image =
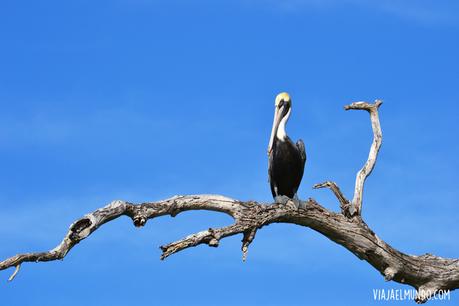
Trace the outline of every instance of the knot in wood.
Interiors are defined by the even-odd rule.
[[[145,225],[147,221],[147,218],[143,215],[136,215],[133,219],[133,223],[135,227],[141,227]]]
[[[77,240],[81,239],[80,238],[79,234],[84,230],[91,226],[92,224],[91,220],[88,218],[83,218],[74,223],[72,227],[70,229],[71,233],[69,236],[70,239],[74,241]]]

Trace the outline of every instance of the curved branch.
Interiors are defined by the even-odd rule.
[[[329,188],[334,194],[340,203],[340,206],[342,214],[348,217],[349,217],[353,216],[350,210],[350,203],[347,199],[343,194],[340,189],[335,182],[329,181],[327,181],[322,183],[316,184],[312,187],[315,189],[325,188]]]
[[[361,215],[362,204],[364,183],[366,179],[371,173],[375,165],[377,157],[380,147],[382,143],[382,133],[379,120],[378,110],[383,101],[377,99],[374,104],[372,104],[365,102],[355,102],[349,105],[344,106],[345,110],[365,110],[369,112],[371,121],[374,138],[370,150],[368,158],[361,170],[357,173],[355,187],[354,196],[352,202],[353,211],[352,214],[355,215]]]
[[[144,225],[148,219],[154,218],[165,215],[169,215],[175,217],[178,213],[189,210],[205,210],[226,213],[234,218],[239,216],[241,203],[229,198],[217,195],[203,195],[197,196],[191,195],[189,196],[176,196],[163,201],[148,203],[144,203],[137,205],[124,201],[117,200],[112,202],[106,206],[84,216],[71,224],[66,235],[59,245],[50,251],[20,254],[17,255],[0,262],[0,271],[15,265],[16,271],[10,278],[11,281],[17,273],[20,265],[24,262],[39,262],[63,259],[72,248],[91,234],[98,228],[105,223],[124,215],[131,217],[135,226],[140,227]]]
[[[190,210],[204,210],[217,211],[229,214],[235,219],[234,224],[222,228],[205,230],[161,247],[162,251],[161,260],[184,249],[202,244],[217,247],[221,239],[238,234],[243,234],[245,242],[251,242],[255,235],[256,230],[273,223],[290,223],[308,227],[320,233],[349,250],[359,258],[368,262],[384,276],[386,280],[393,280],[397,282],[407,284],[419,289],[429,288],[432,293],[442,290],[451,290],[459,288],[459,260],[442,258],[427,254],[422,256],[413,256],[402,253],[383,241],[359,218],[350,219],[339,213],[332,212],[323,207],[312,199],[305,202],[305,209],[297,209],[291,201],[286,205],[278,204],[266,205],[255,202],[242,202],[218,195],[193,195],[189,196],[178,196],[161,201],[136,205],[125,201],[115,201],[104,207],[86,215],[72,224],[62,242],[55,248],[46,252],[20,254],[0,262],[0,270],[18,266],[25,262],[39,262],[55,260],[64,258],[71,249],[105,223],[124,215],[131,218],[135,226],[143,226],[147,220],[166,215],[174,216],[179,213]],[[426,301],[425,297],[419,301]]]

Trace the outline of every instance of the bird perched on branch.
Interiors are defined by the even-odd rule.
[[[291,113],[291,100],[289,95],[285,92],[276,95],[274,118],[271,135],[268,148],[269,164],[268,172],[272,195],[276,203],[281,203],[285,204],[291,198],[298,208],[303,205],[296,194],[303,176],[304,168],[306,160],[306,155],[304,143],[301,139],[294,143],[285,132],[285,127]]]

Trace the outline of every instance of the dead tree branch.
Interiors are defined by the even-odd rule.
[[[351,217],[352,215],[350,211],[350,203],[343,194],[340,189],[335,182],[330,181],[326,181],[326,182],[318,184],[316,184],[312,187],[315,189],[325,188],[329,188],[334,194],[340,203],[341,213],[347,217]]]
[[[357,174],[356,179],[354,195],[352,202],[352,215],[361,215],[362,204],[363,196],[363,192],[364,184],[366,179],[371,173],[375,165],[377,157],[380,147],[382,143],[382,133],[379,120],[378,110],[383,101],[377,99],[374,104],[372,104],[365,102],[355,102],[349,105],[344,106],[345,110],[365,110],[369,112],[374,136],[373,142],[371,146],[369,154],[368,159],[362,168]]]
[[[416,302],[423,303],[440,290],[453,290],[459,288],[459,259],[447,259],[428,254],[420,256],[407,255],[395,249],[378,237],[367,225],[360,216],[364,181],[373,169],[381,142],[381,131],[378,118],[378,108],[382,102],[378,101],[374,104],[360,102],[349,105],[345,109],[364,109],[370,112],[374,135],[374,139],[367,162],[357,175],[355,193],[352,203],[355,207],[354,218],[349,209],[350,203],[344,196],[336,184],[331,181],[315,185],[315,188],[330,188],[340,202],[341,213],[336,213],[328,210],[312,199],[307,200],[304,208],[298,208],[290,201],[285,205],[279,204],[267,205],[251,201],[244,202],[218,195],[195,195],[177,196],[161,201],[135,204],[124,201],[114,201],[106,206],[84,216],[73,223],[61,243],[53,249],[45,252],[19,254],[0,262],[0,270],[16,267],[10,281],[16,276],[22,263],[50,261],[64,258],[73,247],[90,235],[102,225],[121,216],[128,216],[136,227],[143,227],[148,220],[167,215],[174,217],[180,213],[191,210],[203,210],[220,212],[230,215],[234,220],[233,224],[220,228],[211,228],[188,236],[180,240],[161,246],[162,253],[161,259],[188,248],[204,244],[216,248],[223,238],[239,234],[243,234],[242,243],[243,260],[246,258],[248,247],[255,237],[257,231],[267,225],[274,223],[290,223],[311,228],[344,247],[361,259],[366,261],[384,276],[386,281],[393,281],[409,285],[417,289],[418,293]]]

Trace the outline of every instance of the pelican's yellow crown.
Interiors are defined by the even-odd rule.
[[[284,92],[280,93],[276,96],[275,105],[278,106],[280,102],[280,101],[284,100],[282,101],[289,103],[287,102],[291,102],[290,99],[290,97],[288,93],[287,92]]]

